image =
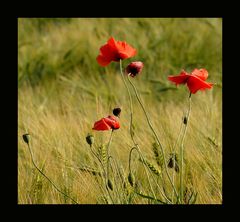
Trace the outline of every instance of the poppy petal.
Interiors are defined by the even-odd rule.
[[[110,57],[114,57],[113,56],[115,53],[115,49],[114,49],[110,46],[106,44],[107,45],[103,45],[100,49],[100,54],[104,56]]]
[[[119,58],[123,60],[124,59],[129,58],[129,54],[128,56],[127,52],[119,52],[118,55],[119,53]]]
[[[176,76],[169,76],[168,79],[169,80],[176,84],[176,85],[181,84],[185,84],[190,76],[189,74],[181,73],[180,75]]]
[[[94,127],[91,129],[98,130],[103,130],[101,131],[105,130],[109,130],[112,128],[105,122],[104,118],[100,120],[96,122],[95,121]]]
[[[112,49],[117,50],[118,48],[118,42],[116,42],[116,40],[112,37],[110,37],[107,43]]]
[[[103,66],[107,66],[111,61],[111,60],[107,58],[109,57],[105,57],[101,55],[98,55],[96,59],[98,60],[96,61],[100,64],[99,65]]]
[[[107,124],[113,129],[117,129],[120,128],[120,125],[116,118],[113,116],[107,116],[109,117],[105,117],[104,119]]]
[[[194,69],[191,74],[196,76],[205,81],[208,77],[208,71],[205,69]]]
[[[200,78],[195,75],[191,75],[188,80],[187,83],[188,89],[189,87],[190,92],[194,94],[199,90],[211,89],[213,84],[212,83],[208,83],[204,81]]]
[[[137,54],[137,50],[128,45],[126,45],[126,50],[128,53],[129,57],[132,57],[136,55]]]
[[[102,66],[107,66],[110,62],[114,61],[119,62],[120,59],[126,59],[132,57],[136,54],[137,50],[132,47],[125,42],[120,41],[116,41],[113,37],[110,37],[107,43],[100,48],[100,53],[97,58],[98,63]]]
[[[119,45],[119,51],[122,52],[122,51],[129,56],[128,57],[128,58],[131,57],[135,56],[137,52],[137,50],[132,47],[125,42],[120,42]]]
[[[129,45],[125,42],[119,41],[115,41],[113,37],[112,39],[108,40],[110,41],[108,42],[111,47],[116,50],[118,55],[117,57],[121,58],[119,59],[124,59],[132,57],[135,55],[136,55],[136,49],[135,49]]]

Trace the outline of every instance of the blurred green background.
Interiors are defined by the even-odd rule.
[[[222,18],[29,18],[19,18],[18,25],[18,79],[19,89],[23,84],[28,83],[32,86],[39,85],[43,85],[47,82],[56,80],[61,75],[71,78],[76,72],[83,77],[86,85],[91,82],[93,78],[97,81],[104,81],[111,75],[119,74],[119,65],[116,63],[105,68],[99,66],[96,61],[100,46],[106,43],[110,36],[113,36],[116,40],[125,41],[137,49],[138,52],[136,56],[125,62],[125,66],[129,61],[139,60],[143,61],[145,65],[141,78],[147,93],[153,93],[157,95],[159,91],[166,91],[170,85],[167,80],[168,75],[178,74],[183,69],[189,72],[195,68],[206,68],[209,72],[209,82],[214,82],[221,87],[222,77]]]

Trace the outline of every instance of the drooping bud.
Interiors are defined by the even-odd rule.
[[[187,118],[186,115],[183,119],[183,122],[186,126],[187,122]]]
[[[141,61],[134,61],[136,62],[131,62],[126,68],[126,70],[125,70],[127,74],[128,74],[132,77],[134,77],[141,72],[144,65]]]
[[[178,174],[179,170],[178,161],[177,154],[171,153],[170,156],[168,163],[167,167],[168,166],[170,168],[174,168],[174,169]]]
[[[113,185],[111,180],[109,179],[108,178],[107,184],[108,188],[112,190],[113,190]]]
[[[174,164],[173,161],[174,161],[172,157],[169,159],[168,166],[169,168],[173,168]]]
[[[120,117],[121,112],[121,108],[118,107],[113,109],[113,113],[115,116]]]
[[[87,143],[91,146],[94,142],[94,139],[93,134],[92,136],[89,132],[86,138]]]
[[[22,136],[25,143],[29,144],[30,136],[28,133],[23,135]]]
[[[131,173],[129,173],[128,177],[128,181],[133,188],[135,184],[135,179],[133,174]]]

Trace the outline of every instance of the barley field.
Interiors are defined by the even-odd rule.
[[[18,204],[222,204],[222,18],[18,18]],[[111,36],[118,41],[125,41],[137,50],[137,54],[133,57],[122,60],[123,70],[131,61],[142,61],[144,66],[141,72],[134,78],[129,77],[136,88],[142,103],[140,104],[126,74],[121,75],[119,62],[112,62],[103,68],[96,60],[100,47],[104,45]],[[188,109],[189,91],[186,85],[175,85],[167,79],[169,75],[179,75],[183,69],[189,72],[195,69],[207,69],[209,75],[206,81],[214,84],[211,89],[201,90],[191,96],[191,111],[187,123],[183,121]],[[112,114],[112,110],[117,107],[121,107],[121,114],[119,118],[120,128],[116,130],[97,131],[93,129],[94,123],[102,118]],[[123,80],[125,78],[132,100],[132,137],[129,129],[131,122],[129,95]],[[142,105],[144,106],[154,131],[150,127]],[[94,141],[85,140],[89,134]],[[161,141],[163,152],[157,138]],[[23,134],[30,134],[24,139]]]

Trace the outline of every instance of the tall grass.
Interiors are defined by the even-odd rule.
[[[31,137],[30,143],[35,160],[39,168],[57,184],[60,189],[81,203],[106,203],[102,185],[99,190],[99,183],[97,176],[82,168],[97,169],[96,159],[92,156],[85,138],[90,131],[95,137],[94,149],[107,144],[111,131],[92,132],[93,122],[111,113],[113,108],[119,106],[123,109],[120,120],[121,128],[114,133],[111,144],[111,154],[121,170],[126,179],[128,175],[128,156],[133,144],[129,132],[129,110],[128,95],[121,78],[119,70],[119,64],[113,63],[105,68],[100,67],[96,61],[99,47],[105,43],[109,36],[113,36],[118,40],[125,40],[139,51],[137,56],[128,60],[123,60],[123,66],[134,60],[142,60],[145,66],[142,73],[133,80],[139,91],[156,130],[165,148],[166,157],[170,156],[181,126],[183,113],[186,109],[188,90],[184,87],[176,87],[167,81],[167,76],[171,74],[177,74],[183,69],[190,71],[194,68],[206,68],[209,72],[209,82],[217,83],[212,90],[197,93],[192,98],[192,106],[191,115],[185,140],[185,154],[184,161],[185,167],[184,182],[189,192],[193,190],[198,193],[196,203],[202,204],[215,203],[221,203],[222,199],[222,50],[222,21],[218,18],[188,18],[90,18],[68,19],[35,19],[19,18],[18,23],[18,161],[18,200],[19,204],[28,203],[73,203],[56,191],[32,165],[30,155],[26,146],[22,140],[22,134],[28,132]],[[133,96],[135,138],[147,160],[157,166],[152,146],[155,140],[148,126],[143,111]],[[134,171],[134,177],[143,194],[150,194],[150,188],[146,179],[144,168],[136,153],[133,153],[132,167]],[[119,194],[120,186],[110,192],[120,202],[137,204],[144,203],[156,203],[153,201],[135,194],[128,200]],[[117,175],[110,175],[113,182],[118,179]],[[159,188],[154,185],[155,194],[159,193]],[[171,185],[166,189],[171,192]],[[173,169],[168,169],[172,175]]]

